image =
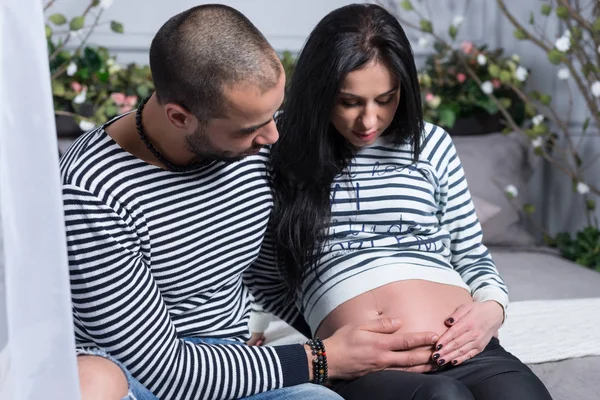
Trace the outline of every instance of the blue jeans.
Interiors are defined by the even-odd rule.
[[[260,393],[249,397],[243,398],[249,400],[341,400],[342,398],[334,392],[322,386],[310,383],[303,384]],[[103,357],[117,364],[123,371],[128,382],[129,394],[122,400],[158,400],[158,398],[133,377],[123,364],[101,349],[80,351],[79,350],[78,355],[93,355]],[[185,338],[184,340],[194,343],[219,344],[232,344],[245,345],[239,342],[229,340],[206,338]]]

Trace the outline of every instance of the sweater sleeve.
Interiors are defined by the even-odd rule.
[[[434,149],[430,155],[430,161],[438,172],[440,180],[438,217],[443,228],[450,234],[452,255],[451,262],[454,268],[461,276],[463,280],[469,287],[474,300],[480,302],[491,300],[498,302],[505,310],[508,304],[508,292],[503,280],[499,275],[494,263],[488,250],[482,241],[482,229],[476,214],[462,165],[450,136],[439,127],[434,127],[427,140],[432,141],[427,146]]]
[[[274,242],[270,228],[268,228],[265,235],[260,252],[256,260],[253,264],[244,274],[244,282],[251,292],[254,299],[253,308],[253,312],[267,312],[272,313],[292,326],[305,336],[310,337],[311,335],[308,325],[294,302],[292,297],[288,295],[288,286],[277,265]]]
[[[233,344],[229,345],[192,344],[179,338],[164,300],[140,249],[146,245],[137,233],[145,224],[113,199],[101,199],[86,190],[67,184],[63,188],[73,310],[87,336],[98,346],[122,362],[135,378],[161,399],[231,399],[249,396],[265,391],[307,382],[309,377],[305,349],[300,345],[269,347],[258,347]]]

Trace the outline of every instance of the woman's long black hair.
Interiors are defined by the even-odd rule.
[[[420,139],[423,129],[422,109],[416,68],[410,43],[398,21],[382,7],[372,4],[352,4],[333,11],[321,20],[311,33],[298,58],[286,95],[283,111],[277,119],[280,138],[271,151],[274,172],[275,206],[271,222],[274,229],[279,265],[287,279],[292,294],[298,287],[305,272],[314,265],[321,253],[322,244],[331,217],[330,189],[335,176],[347,167],[353,156],[353,150],[331,124],[330,119],[340,85],[348,73],[364,67],[374,60],[385,65],[401,84],[399,105],[391,124],[384,134],[396,143],[411,143],[415,161],[420,151]]]

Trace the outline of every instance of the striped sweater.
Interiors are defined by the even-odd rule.
[[[233,399],[308,381],[307,360],[303,346],[253,347],[235,345],[196,345],[181,339],[188,337],[228,338],[242,342],[248,339],[249,292],[245,280],[253,280],[255,270],[260,274],[260,260],[256,262],[272,207],[272,196],[267,172],[268,150],[235,163],[213,162],[194,171],[179,173],[166,171],[137,159],[120,148],[101,127],[81,136],[61,158],[61,167],[76,340],[78,348],[102,348],[122,362],[137,380],[162,399]],[[262,293],[264,300],[275,305],[269,309],[291,323],[297,312]]]
[[[462,287],[470,291],[476,301],[496,300],[505,308],[508,302],[507,290],[497,271],[488,251],[482,243],[482,230],[476,215],[462,167],[450,136],[440,128],[427,123],[422,142],[422,149],[417,163],[413,163],[410,145],[392,145],[382,136],[374,144],[358,151],[348,168],[334,180],[331,193],[332,219],[318,266],[303,279],[299,304],[313,333],[325,317],[340,304],[367,291],[394,281],[420,279]]]

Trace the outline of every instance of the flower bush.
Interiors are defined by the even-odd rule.
[[[555,68],[562,95],[568,100],[568,108],[557,109],[550,94],[521,85],[521,79],[527,76],[526,69],[513,69],[508,64],[491,60],[484,54],[473,63],[470,45],[457,52],[458,61],[464,68],[463,75],[456,75],[457,82],[470,77],[496,106],[507,129],[528,138],[537,155],[570,178],[574,192],[581,196],[582,208],[586,211],[587,225],[572,238],[564,232],[554,237],[544,233],[546,243],[558,247],[566,257],[593,268],[600,264],[600,245],[599,222],[596,212],[596,201],[600,193],[600,187],[590,183],[589,178],[598,156],[586,160],[582,155],[581,139],[586,136],[600,137],[600,3],[563,0],[539,0],[538,9],[526,14],[513,12],[505,0],[496,0],[498,8],[514,28],[514,36],[516,40],[528,41],[546,54],[550,68]],[[443,28],[434,27],[429,17],[421,9],[431,9],[427,0],[417,9],[410,0],[401,0],[400,5],[403,13],[396,13],[398,20],[405,26],[420,32],[424,35],[420,42],[425,44],[431,37],[448,52],[458,47],[457,35],[464,21],[462,16],[455,17],[450,26]],[[493,79],[497,79],[525,104],[525,123],[515,117],[510,105],[504,100],[505,92],[496,92]],[[575,97],[582,99],[587,117],[581,126],[571,123]],[[444,101],[441,95],[439,101],[432,92],[428,100],[435,106],[442,108]],[[558,37],[548,31],[548,26],[561,26],[565,28]],[[493,80],[486,80],[479,67],[485,61],[487,65],[487,71]],[[534,205],[526,204],[522,211],[527,215],[535,212]],[[395,8],[391,1],[380,0],[381,4],[394,12]],[[559,24],[547,24],[551,18]],[[507,190],[508,197],[517,195]]]
[[[87,3],[81,15],[68,19],[61,13],[52,13],[53,1],[44,6],[47,17],[46,31],[55,115],[66,118],[74,135],[90,129],[121,113],[131,110],[138,102],[138,98],[147,96],[153,89],[150,69],[146,66],[139,66],[133,63],[125,66],[118,64],[115,57],[110,55],[107,48],[87,45],[88,39],[92,32],[101,22],[102,13],[112,4],[112,0],[94,0]],[[109,21],[110,27],[117,34],[122,34],[124,29],[118,21]],[[72,44],[76,45],[75,51],[67,49]],[[92,20],[91,24],[85,25],[88,20]],[[65,26],[65,31],[59,31]]]
[[[495,102],[488,96],[494,92],[515,121],[522,124],[525,114],[524,102],[513,93],[510,84],[522,89],[530,73],[521,64],[518,56],[504,57],[502,49],[488,51],[485,45],[479,47],[465,40],[459,48],[447,47],[443,42],[436,42],[433,47],[435,51],[427,59],[424,67],[419,75],[419,79],[423,101],[425,119],[451,131],[457,120],[479,115],[499,117],[499,109]],[[470,77],[463,62],[466,62],[482,83],[478,82]]]

